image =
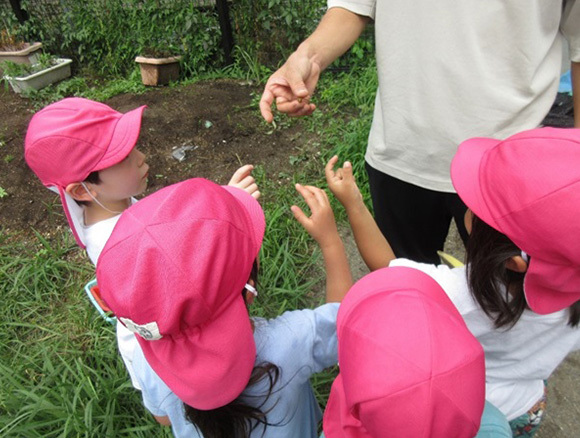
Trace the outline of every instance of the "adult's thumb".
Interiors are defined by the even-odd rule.
[[[293,93],[297,97],[304,98],[308,96],[309,92],[304,81],[299,75],[294,75],[291,77],[287,78],[288,82]]]

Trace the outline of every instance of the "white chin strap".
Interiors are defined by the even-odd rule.
[[[110,209],[103,205],[100,201],[95,198],[87,187],[84,182],[81,182],[81,184],[93,201],[99,205],[100,207],[109,212],[115,214],[120,214],[123,212],[119,211],[114,211]]]
[[[258,291],[252,285],[248,284],[246,284],[245,287],[245,289],[256,297],[258,296]]]

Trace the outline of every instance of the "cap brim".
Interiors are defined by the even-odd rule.
[[[458,195],[470,210],[477,216],[489,225],[497,229],[497,227],[488,207],[483,194],[481,185],[483,176],[480,172],[488,151],[494,148],[501,140],[486,138],[472,138],[461,143],[452,161],[450,170],[452,183]]]
[[[117,164],[127,156],[136,145],[140,132],[143,112],[147,107],[141,106],[122,115],[115,128],[109,147],[93,171],[102,170]]]
[[[265,230],[265,218],[263,210],[258,201],[251,196],[250,194],[239,188],[231,186],[221,186],[227,191],[242,205],[252,225],[255,242],[254,242],[257,248],[256,256],[257,255],[262,243]]]
[[[238,397],[248,384],[255,363],[256,349],[250,320],[241,292],[239,297],[225,307],[219,318],[211,320],[212,330],[202,330],[193,327],[186,335],[175,338],[166,336],[158,340],[148,341],[136,335],[148,363],[180,400],[197,409],[208,410],[224,406]]]
[[[580,292],[577,291],[576,287],[580,282],[580,270],[576,267],[555,266],[542,260],[536,258],[532,258],[524,279],[524,293],[528,304],[531,310],[538,314],[543,315],[553,313],[568,308],[580,299]]]
[[[66,217],[74,237],[77,242],[83,249],[86,248],[86,238],[84,234],[84,214],[83,207],[78,204],[62,187],[50,186],[49,189],[59,194],[63,208]]]

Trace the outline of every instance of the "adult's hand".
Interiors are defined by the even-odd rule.
[[[264,89],[260,102],[260,110],[262,115],[266,122],[271,123],[273,119],[272,104],[276,103],[277,110],[293,117],[311,115],[317,106],[309,101],[313,93],[319,78],[321,70],[320,65],[309,57],[299,49],[288,58],[284,65],[269,78]]]
[[[346,51],[356,40],[370,21],[369,17],[357,14],[341,7],[332,7],[326,12],[315,31],[306,39],[288,59],[285,64],[270,77],[265,87],[260,103],[260,110],[265,121],[269,123],[273,121],[272,106],[275,102],[278,110],[291,116],[300,116],[309,115],[317,108],[310,100],[318,81],[321,72]]]

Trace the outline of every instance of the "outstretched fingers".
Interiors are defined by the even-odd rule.
[[[336,177],[336,172],[334,171],[334,167],[338,161],[338,156],[334,155],[327,163],[325,167],[325,174],[327,181],[328,182]]]
[[[261,194],[255,180],[251,173],[254,168],[254,166],[250,164],[246,165],[242,166],[234,172],[234,173],[228,184],[229,186],[233,186],[241,189],[245,191],[257,200]]]
[[[229,183],[231,185],[236,184],[240,182],[250,175],[250,174],[254,168],[255,167],[251,164],[246,164],[237,169],[232,176]]]

